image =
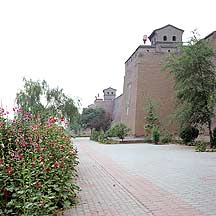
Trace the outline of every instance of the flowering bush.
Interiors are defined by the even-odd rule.
[[[40,119],[33,119],[30,113],[21,114],[20,110],[14,109],[15,115],[14,120],[10,121],[7,117],[3,109],[0,109],[0,215],[51,215],[56,209],[69,207],[74,203],[77,187],[73,181],[76,173],[75,168],[77,164],[77,152],[71,143],[70,137],[66,132],[64,128],[57,123],[57,119],[51,118],[46,122],[41,123]]]

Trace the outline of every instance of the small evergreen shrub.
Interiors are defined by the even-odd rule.
[[[195,150],[198,152],[205,152],[207,147],[207,146],[206,142],[200,141],[198,142],[196,142],[196,146]]]
[[[161,139],[161,143],[166,144],[167,143],[171,143],[172,141],[172,137],[174,136],[170,133],[168,132],[164,132],[166,133],[163,133]]]
[[[158,143],[160,139],[160,132],[158,128],[154,127],[152,130],[152,139],[155,144],[159,144]]]
[[[98,142],[102,143],[106,143],[107,139],[107,137],[104,132],[100,132],[99,136],[98,137]]]
[[[182,128],[179,135],[181,139],[182,139],[185,144],[190,143],[188,142],[192,142],[198,137],[199,133],[199,130],[197,128],[193,127],[189,126],[191,127],[188,127]]]
[[[98,138],[100,134],[100,132],[95,130],[96,129],[93,129],[91,135],[90,140],[97,141],[98,141]]]
[[[216,128],[214,128],[213,131],[213,147],[216,148]]]
[[[156,111],[156,105],[150,98],[149,100],[146,108],[145,123],[144,128],[146,135],[150,135],[151,137],[152,129],[158,125],[159,125],[159,116],[157,112]]]
[[[109,129],[107,133],[109,137],[117,137],[123,141],[124,139],[128,134],[128,133],[130,130],[125,124],[121,123],[116,123],[112,125],[110,129]]]

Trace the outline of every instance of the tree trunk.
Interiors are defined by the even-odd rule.
[[[211,120],[209,120],[208,123],[209,134],[210,140],[210,147],[213,148],[213,136],[211,128]]]

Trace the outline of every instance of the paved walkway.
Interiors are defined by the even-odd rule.
[[[147,144],[139,145],[103,145],[90,141],[86,139],[75,139],[75,143],[78,147],[80,162],[78,170],[78,184],[82,189],[79,195],[80,203],[74,208],[65,212],[65,216],[116,216],[151,216],[187,216],[216,215],[216,197],[215,188],[216,182],[213,176],[208,175],[209,168],[211,172],[216,173],[215,161],[216,157],[215,153],[203,153],[195,153],[192,149],[174,145],[164,146],[158,146]],[[192,185],[195,183],[189,178],[195,174],[188,173],[187,160],[187,154],[193,160],[190,156],[195,154],[204,165],[205,169],[198,162],[197,166],[200,166],[202,172],[208,171],[206,177],[206,173],[202,174],[203,179],[201,178],[203,185]],[[200,181],[200,178],[197,173],[196,164],[193,164],[193,170]],[[198,197],[194,191],[202,191],[202,187],[204,192],[205,196],[200,192]],[[175,165],[176,159],[180,160]],[[165,160],[162,156],[167,155]],[[166,164],[166,169],[164,169],[164,164]],[[206,203],[206,198],[210,201]],[[185,179],[189,179],[188,183]],[[212,191],[208,189],[212,187]],[[188,196],[186,192],[190,192]]]

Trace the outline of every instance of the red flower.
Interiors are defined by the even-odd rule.
[[[44,162],[44,159],[41,155],[39,158],[40,162]]]
[[[7,189],[3,189],[3,192],[4,196],[8,196],[9,194],[8,190]]]
[[[26,147],[27,144],[24,142],[20,145],[23,147]]]
[[[0,164],[4,162],[4,160],[2,159],[0,159]]]
[[[36,165],[35,164],[35,162],[32,162],[32,166]]]
[[[50,124],[54,124],[55,123],[55,119],[53,118],[49,118],[48,121]]]
[[[41,152],[41,148],[39,147],[37,150],[38,154],[39,153]]]
[[[37,182],[34,186],[38,189],[42,186],[42,185],[38,183]]]
[[[18,154],[17,156],[16,154],[16,158],[22,159],[23,155],[22,157],[22,154]]]
[[[58,168],[59,166],[59,164],[56,160],[53,166],[54,168]]]
[[[59,166],[61,168],[63,168],[63,164],[61,162]]]
[[[12,167],[11,166],[7,167],[8,176],[9,175],[11,175],[12,169]]]
[[[64,162],[65,160],[65,158],[60,159]]]

